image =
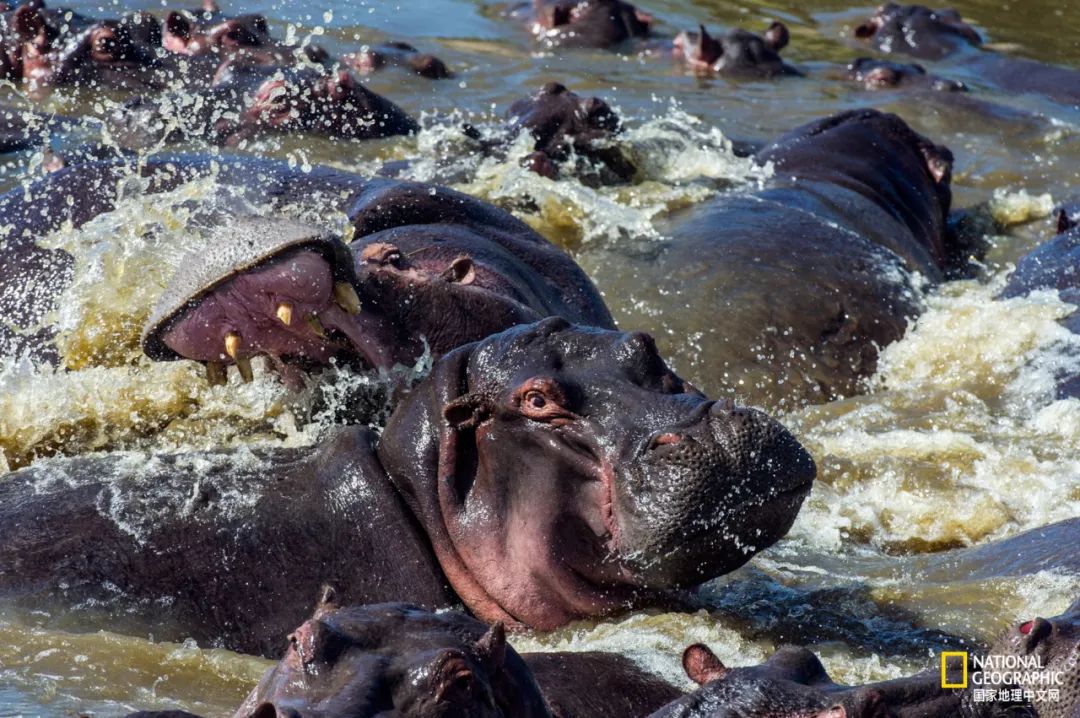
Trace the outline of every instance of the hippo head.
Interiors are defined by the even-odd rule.
[[[849,111],[811,122],[786,134],[759,152],[756,157],[760,163],[774,161],[777,174],[797,176],[800,181],[824,180],[862,194],[890,212],[909,229],[939,269],[958,261],[947,244],[945,227],[951,201],[950,185],[953,156],[947,148],[936,145],[913,130],[897,116],[867,109]],[[819,160],[828,156],[827,168]]]
[[[338,609],[330,600],[321,602],[313,616],[289,636],[289,648],[281,661],[267,672],[233,718],[328,718],[347,715],[351,718],[550,718],[542,696],[528,666],[507,642],[501,623],[490,628],[460,613],[434,614],[406,604],[383,604]]]
[[[634,173],[634,169],[617,148],[597,142],[614,138],[621,130],[620,120],[608,104],[598,97],[583,98],[557,82],[550,82],[530,97],[516,101],[509,108],[507,116],[511,121],[513,134],[528,131],[535,140],[534,151],[526,160],[527,167],[540,174],[552,178],[558,173],[557,164],[567,160],[572,152],[598,163],[609,170],[620,179],[629,179]]]
[[[792,523],[816,473],[812,459],[784,428],[761,412],[707,398],[668,369],[649,335],[572,326],[558,317],[520,326],[451,352],[438,362],[431,377],[396,409],[380,442],[379,455],[391,478],[426,529],[438,559],[455,591],[478,617],[549,629],[576,618],[625,609],[641,598],[655,599],[659,590],[693,585],[734,569],[783,536]]]
[[[675,38],[673,52],[676,58],[681,58],[694,72],[715,73],[734,76],[759,77],[798,74],[796,70],[783,62],[778,52],[789,43],[789,33],[785,25],[779,22],[773,22],[763,36],[737,29],[733,29],[718,39],[710,35],[702,24],[698,33],[682,32]]]
[[[981,38],[974,28],[963,22],[959,13],[951,9],[934,10],[920,5],[901,5],[894,3],[885,3],[873,15],[854,30],[857,37],[868,40],[877,49],[889,53],[901,53],[927,59],[941,59],[962,48],[981,45]]]
[[[433,55],[419,52],[415,47],[405,42],[393,41],[373,47],[366,47],[359,52],[345,55],[341,58],[342,63],[351,68],[359,74],[366,75],[391,65],[405,67],[418,75],[432,79],[445,79],[453,76],[445,63]]]
[[[12,14],[10,22],[10,33],[14,39],[14,43],[5,53],[6,74],[13,79],[24,79],[32,81],[45,79],[51,71],[51,59],[50,55],[55,37],[46,19],[42,6],[32,3],[28,3],[19,6]]]
[[[266,132],[309,132],[337,138],[362,139],[414,133],[418,128],[417,124],[393,103],[366,88],[347,71],[327,71],[321,68],[285,69],[240,61],[226,63],[217,73],[215,84],[222,86],[231,83],[255,83],[255,89],[236,123],[222,119],[215,128],[226,144],[234,145],[247,138]]]
[[[532,0],[536,17],[536,32],[545,40],[553,44],[583,47],[609,47],[633,38],[647,37],[653,18],[624,0]]]
[[[1013,628],[993,646],[989,655],[1037,656],[1042,671],[1050,673],[1060,673],[1061,680],[1059,700],[1053,701],[1047,699],[1032,701],[1041,718],[1072,718],[1080,712],[1080,599],[1062,614],[1051,619],[1037,618],[1024,622]],[[1043,684],[1020,685],[1024,689],[1044,688]]]
[[[847,78],[861,84],[868,90],[885,89],[896,87],[919,86],[947,92],[964,91],[968,88],[961,82],[946,79],[928,74],[921,65],[900,63],[863,57],[857,59],[847,66]]]
[[[261,15],[254,15],[225,19],[215,24],[204,24],[186,13],[178,11],[170,11],[165,18],[163,35],[161,43],[164,48],[172,52],[192,56],[202,55],[214,52],[235,50],[241,48],[265,46],[270,43],[270,35],[265,17]]]

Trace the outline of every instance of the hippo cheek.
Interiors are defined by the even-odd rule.
[[[816,474],[813,459],[783,427],[759,411],[732,407],[729,403],[716,402],[703,405],[690,422],[659,431],[645,441],[637,457],[618,472],[614,487],[614,507],[620,555],[640,587],[653,588],[693,585],[738,568],[758,552],[779,540],[792,525]]]

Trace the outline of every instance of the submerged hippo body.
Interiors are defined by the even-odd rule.
[[[915,133],[897,117],[866,110],[848,112],[808,124],[780,138],[755,155],[759,164],[771,163],[776,174],[754,195],[722,195],[675,216],[664,230],[671,239],[653,256],[627,266],[583,258],[602,287],[632,286],[642,306],[619,320],[677,339],[669,348],[692,381],[771,403],[822,401],[854,393],[875,368],[878,348],[898,339],[920,305],[914,272],[931,282],[941,279],[952,258],[944,227],[950,202],[949,177],[952,154]]]
[[[669,371],[648,336],[573,326],[558,318],[506,331],[449,353],[395,409],[377,444],[367,429],[347,428],[317,448],[198,453],[153,458],[113,456],[56,460],[11,474],[0,483],[0,597],[36,607],[51,604],[74,614],[76,623],[213,644],[270,655],[279,653],[281,636],[303,619],[309,598],[324,581],[336,585],[348,603],[407,600],[432,609],[462,602],[479,618],[550,630],[573,619],[655,602],[673,588],[694,585],[735,568],[781,537],[791,525],[814,476],[813,462],[790,434],[762,413],[708,400]]]
[[[1080,71],[1021,58],[1015,58],[981,49],[982,40],[978,32],[964,21],[954,9],[935,10],[925,6],[885,3],[867,20],[856,28],[856,35],[883,52],[905,54],[928,60],[937,60],[954,57],[993,85],[1010,93],[1043,95],[1059,103],[1074,105],[1080,103]]]
[[[507,642],[501,624],[491,628],[456,611],[433,614],[413,606],[394,604],[339,608],[330,600],[320,603],[313,616],[290,635],[289,649],[276,667],[270,669],[235,714],[235,718],[281,715],[364,718],[390,715],[405,718],[440,715],[530,718],[632,718],[646,715],[682,694],[679,690],[643,671],[621,655],[602,653],[518,653]]]
[[[323,342],[307,319],[335,302],[302,288],[296,296],[281,296],[260,311],[274,320],[282,339],[299,332],[307,352],[290,356],[299,363],[323,363],[332,355],[366,356],[379,366],[413,362],[422,352],[424,339],[437,355],[516,324],[555,315],[593,326],[612,327],[612,320],[592,283],[568,256],[507,213],[457,192],[416,183],[366,178],[322,167],[306,173],[282,163],[253,160],[218,160],[191,156],[155,159],[140,166],[149,193],[168,190],[197,177],[213,174],[221,189],[219,201],[227,208],[237,195],[272,212],[281,205],[326,214],[344,213],[354,228],[354,241],[348,248],[340,240],[311,228],[282,233],[282,247],[267,246],[266,228],[286,225],[257,219],[224,240],[225,244],[185,261],[169,290],[177,303],[161,312],[187,305],[189,299],[236,272],[230,261],[260,265],[307,244],[317,245],[320,260],[311,269],[352,285],[364,310],[351,321],[333,309],[338,326],[327,326],[329,340]],[[65,251],[41,248],[37,241],[67,222],[76,228],[114,208],[118,189],[135,170],[124,164],[96,162],[66,168],[0,198],[0,215],[10,230],[0,248],[0,317],[0,352],[8,357],[29,352],[34,358],[57,360],[48,317],[73,274],[72,258]],[[226,334],[245,328],[220,324],[209,357],[219,358]],[[282,302],[293,302],[297,321],[286,325],[276,317]],[[177,355],[154,335],[154,356],[175,359]],[[249,256],[229,254],[235,248],[250,248]],[[354,322],[372,333],[358,336]],[[157,317],[162,322],[181,318],[171,314]],[[246,234],[261,242],[236,242]],[[197,351],[188,358],[209,360]],[[351,296],[340,297],[349,306]]]
[[[538,39],[550,46],[607,48],[615,46],[632,39],[648,37],[653,18],[624,0],[532,0],[531,4],[516,8],[512,14],[526,21]]]
[[[1023,296],[1033,291],[1043,289],[1057,290],[1062,300],[1080,306],[1080,225],[1075,218],[1077,205],[1074,201],[1057,210],[1057,235],[1020,259],[1001,294],[1005,298]],[[1058,398],[1080,397],[1080,374],[1069,372],[1058,377]],[[1075,311],[1061,322],[1074,333],[1080,334],[1080,311]]]

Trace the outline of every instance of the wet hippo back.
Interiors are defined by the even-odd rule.
[[[758,161],[773,166],[775,175],[754,195],[724,194],[673,217],[664,229],[670,240],[652,256],[616,263],[593,257],[584,260],[601,286],[630,286],[637,301],[629,303],[617,320],[651,330],[674,356],[679,371],[708,389],[730,391],[773,406],[825,401],[857,392],[876,367],[878,348],[897,340],[920,307],[917,274],[930,281],[942,279],[951,254],[944,235],[951,155],[918,135],[896,117],[869,110],[844,113],[796,129],[760,151]]]

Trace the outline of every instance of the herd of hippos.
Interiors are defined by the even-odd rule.
[[[735,569],[788,532],[815,477],[814,461],[787,430],[765,412],[710,398],[669,370],[649,334],[618,331],[595,286],[568,255],[503,210],[442,187],[250,158],[175,155],[137,163],[151,193],[212,173],[222,188],[270,204],[264,216],[214,214],[216,240],[181,264],[145,326],[141,345],[150,359],[200,361],[211,384],[251,380],[256,356],[292,388],[329,363],[380,370],[434,356],[429,376],[404,389],[381,433],[344,425],[314,447],[160,455],[133,468],[108,455],[73,457],[15,471],[0,481],[0,596],[12,604],[84,612],[92,625],[162,638],[184,638],[279,659],[237,712],[238,718],[301,716],[811,718],[1080,716],[1080,600],[1059,617],[1021,622],[993,648],[996,653],[1033,657],[1066,674],[1059,699],[978,703],[969,690],[943,689],[937,671],[865,686],[838,686],[809,649],[784,646],[759,667],[730,668],[700,643],[685,649],[682,666],[700,688],[689,695],[613,653],[515,653],[506,632],[547,629],[632,608],[680,605],[682,591]],[[713,388],[743,377],[762,403],[821,401],[855,393],[875,368],[878,348],[897,340],[920,307],[916,285],[960,276],[979,246],[950,220],[951,154],[891,115],[867,109],[822,118],[746,152],[775,171],[755,192],[718,195],[675,217],[644,281],[681,283],[683,301],[710,313],[715,334],[697,378]],[[438,80],[451,74],[444,63],[401,42],[334,59],[315,46],[278,43],[261,15],[227,16],[214,7],[101,21],[31,0],[3,12],[0,74],[27,87],[119,88],[132,96],[110,120],[112,137],[132,150],[194,136],[230,147],[262,134],[302,132],[356,139],[417,132],[416,121],[355,78],[390,66]],[[60,364],[48,316],[73,274],[73,257],[37,241],[63,225],[78,227],[117,205],[117,181],[133,169],[124,159],[55,159],[45,176],[0,198],[0,354]],[[856,36],[879,50],[932,60],[961,54],[991,82],[1072,105],[1080,99],[1080,73],[983,50],[979,35],[954,12],[887,4],[856,28]],[[553,178],[569,160],[590,162],[600,183],[627,182],[636,170],[610,143],[621,123],[607,104],[552,83],[510,108],[507,136],[532,133],[528,168]],[[650,35],[650,16],[622,0],[539,0],[511,11],[549,44],[605,47]],[[769,77],[800,74],[779,57],[789,32],[778,22],[764,32],[682,33],[665,48],[696,72]],[[1080,232],[1068,205],[1058,211],[1058,234],[1019,262],[1002,295],[1056,288],[1067,302],[1080,300]],[[916,65],[864,59],[850,65],[851,78],[872,87],[905,83],[952,93],[965,89]],[[349,217],[353,241],[273,214],[284,205],[328,208]],[[199,99],[178,123],[162,111],[179,80]],[[8,113],[4,147],[16,150],[36,141],[18,116]],[[1080,376],[1060,376],[1059,396],[1080,396]],[[1075,520],[1050,527],[1059,540],[1078,542]],[[477,152],[502,151],[476,134]],[[788,330],[761,338],[765,325]],[[1080,333],[1080,313],[1065,322]]]

